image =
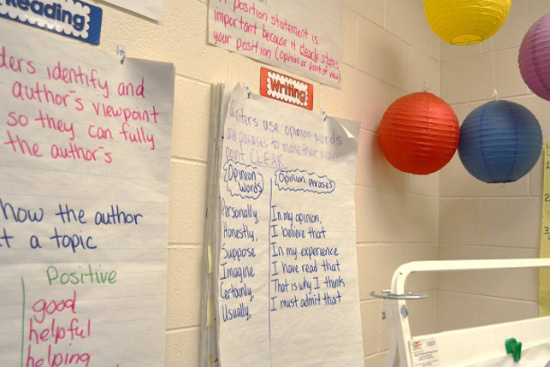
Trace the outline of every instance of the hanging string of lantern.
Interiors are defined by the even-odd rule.
[[[471,112],[465,119],[461,126],[459,153],[459,157],[466,170],[474,177],[486,183],[507,183],[516,181],[529,173],[539,159],[542,148],[542,131],[539,123],[534,114],[520,104],[503,100],[497,100],[498,95],[496,85],[493,44],[491,39],[491,58],[494,90],[493,95],[494,100],[486,103]]]
[[[476,178],[487,183],[503,183],[516,181],[528,173],[539,159],[542,147],[542,130],[535,116],[526,108],[517,103],[497,99],[494,71],[494,57],[491,41],[491,53],[493,68],[494,100],[486,103],[469,114],[460,128],[454,111],[444,100],[430,93],[413,93],[397,100],[388,108],[382,119],[379,132],[380,147],[391,165],[404,172],[418,174],[427,174],[435,172],[447,164],[458,148],[460,159],[467,171]],[[435,34],[448,43],[455,45],[466,45],[480,42],[494,35],[505,21],[511,7],[511,0],[424,0],[424,7],[427,20]],[[520,48],[519,63],[523,78],[533,92],[543,98],[550,100],[550,13],[537,21],[527,33]]]

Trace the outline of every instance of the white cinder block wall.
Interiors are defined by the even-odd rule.
[[[402,174],[387,163],[378,147],[376,130],[384,111],[391,102],[402,95],[428,87],[434,93],[442,95],[453,106],[461,121],[473,108],[490,99],[493,91],[490,43],[467,47],[451,47],[439,42],[425,22],[421,0],[343,0],[343,88],[339,90],[315,84],[314,108],[318,112],[321,105],[332,115],[362,121],[356,187],[357,233],[361,307],[366,367],[382,366],[387,346],[384,324],[380,319],[381,303],[367,295],[369,291],[387,288],[393,271],[400,263],[424,259],[537,257],[541,182],[540,165],[525,179],[503,187],[476,182],[462,167],[457,157],[439,174],[424,177]],[[177,73],[172,157],[166,337],[166,367],[193,367],[198,365],[201,261],[202,257],[210,94],[210,83],[248,81],[253,91],[258,92],[260,63],[207,44],[207,0],[165,0],[164,20],[158,24],[102,2],[104,20],[101,48],[114,52],[118,43],[125,43],[129,56],[175,63]],[[444,275],[437,277],[415,277],[408,288],[430,292],[431,300],[411,304],[412,326],[415,334],[526,317],[537,315],[537,279],[533,271],[502,274]],[[532,95],[522,81],[516,65],[518,48],[524,33],[537,18],[550,10],[547,0],[514,0],[508,21],[493,39],[497,89],[501,97],[524,104],[538,116],[547,139],[550,132],[550,105]]]
[[[529,175],[515,183],[503,185],[485,184],[471,177],[463,167],[457,154],[449,165],[440,172],[439,233],[439,251],[441,259],[498,258],[529,258],[538,257],[541,205],[542,166],[540,161]],[[438,331],[508,321],[538,316],[538,277],[535,271],[496,272],[441,274],[439,278],[438,305]],[[496,85],[499,98],[519,103],[530,109],[537,117],[542,127],[545,139],[550,139],[550,103],[532,94],[522,79],[517,65],[518,51],[524,34],[537,19],[550,11],[550,2],[542,0],[513,1],[509,17],[501,29],[492,39]],[[492,99],[493,87],[491,41],[486,41],[480,45],[453,47],[441,42],[441,87],[442,97],[451,104],[461,121],[475,108]]]
[[[440,85],[439,60],[439,41],[431,32],[423,17],[422,0],[343,0],[344,44],[344,78],[342,91],[321,86],[320,105],[333,114],[362,122],[356,182],[356,196],[358,257],[365,360],[367,367],[381,367],[386,357],[387,339],[384,322],[379,318],[383,303],[368,296],[370,290],[388,289],[392,273],[400,264],[411,261],[437,258],[438,222],[438,175],[424,176],[412,176],[397,171],[383,157],[378,144],[377,130],[384,111],[394,100],[408,93],[430,87],[432,92],[438,94]],[[433,298],[422,303],[411,303],[412,324],[413,332],[420,334],[435,331],[436,315],[436,277],[419,276],[411,280],[409,288],[428,292]]]
[[[332,115],[361,121],[363,125],[356,187],[358,255],[365,358],[368,366],[381,366],[387,347],[386,336],[380,316],[381,303],[367,296],[370,290],[387,288],[393,271],[399,264],[412,260],[437,258],[438,224],[438,176],[414,177],[397,172],[385,161],[378,147],[376,131],[385,108],[396,98],[409,92],[421,90],[424,84],[439,94],[440,84],[439,43],[424,21],[421,0],[343,0],[343,21],[344,58],[342,90],[337,90],[314,83],[316,112],[322,106]],[[258,92],[260,63],[207,44],[207,0],[165,0],[164,20],[159,24],[104,3],[104,21],[101,48],[114,52],[118,43],[125,43],[129,56],[172,62],[176,67],[176,88],[171,175],[169,251],[166,338],[166,367],[194,367],[198,364],[200,312],[200,281],[203,240],[210,92],[210,83],[248,81],[253,91]],[[413,329],[421,334],[435,329],[436,299],[432,298],[414,312]],[[410,286],[437,296],[437,279],[433,277],[417,277]]]
[[[365,359],[367,367],[382,366],[387,346],[384,324],[380,319],[381,303],[367,295],[370,290],[387,288],[393,271],[400,263],[423,259],[537,257],[541,183],[540,166],[520,182],[502,187],[478,183],[467,174],[456,157],[440,174],[423,177],[402,174],[388,164],[379,150],[376,131],[383,113],[389,104],[402,95],[428,87],[445,98],[455,109],[461,121],[471,110],[492,97],[490,44],[459,48],[446,46],[433,35],[425,22],[421,0],[342,0],[344,57],[342,90],[337,90],[314,83],[316,112],[322,106],[333,115],[362,121],[356,192],[358,256]],[[210,83],[248,81],[254,92],[258,91],[260,63],[207,44],[207,0],[165,0],[164,20],[159,24],[104,3],[104,22],[101,48],[114,52],[118,43],[125,43],[130,56],[172,62],[177,67],[172,159],[166,340],[166,366],[193,367],[198,363],[200,286],[210,93]],[[471,275],[448,275],[436,277],[415,277],[408,286],[412,289],[425,291],[433,295],[429,301],[411,304],[412,328],[417,335],[436,330],[468,326],[536,315],[537,284],[535,273],[517,272],[513,274]],[[508,21],[493,40],[497,86],[500,96],[524,104],[538,116],[547,137],[550,130],[550,105],[533,96],[521,80],[516,66],[517,52],[523,34],[537,17],[550,11],[550,4],[544,0],[515,0]]]

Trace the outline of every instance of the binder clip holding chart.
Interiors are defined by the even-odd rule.
[[[248,82],[243,82],[243,88],[246,94],[248,99],[250,99],[252,93]]]
[[[126,58],[126,46],[123,44],[119,44],[117,45],[116,54],[121,57],[120,62],[123,65]]]
[[[370,292],[371,297],[384,299],[384,311],[381,317],[387,322],[389,349],[385,367],[417,367],[434,366],[447,367],[458,366],[495,367],[548,366],[550,353],[550,316],[433,333],[428,335],[412,336],[409,322],[410,316],[406,301],[424,299],[428,295],[405,292],[404,288],[407,277],[415,272],[439,272],[546,268],[550,268],[550,258],[535,259],[471,260],[420,261],[404,264],[397,268],[392,277],[391,289],[378,294]],[[514,338],[504,340],[504,336],[514,335]]]
[[[328,114],[326,110],[322,107],[320,109],[320,113],[323,120],[325,123],[327,120],[329,115]]]

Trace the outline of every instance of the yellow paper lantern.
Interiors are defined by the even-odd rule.
[[[424,0],[424,9],[427,20],[434,33],[447,42],[453,45],[467,45],[479,43],[495,34],[500,28],[508,15],[511,6],[512,0]]]

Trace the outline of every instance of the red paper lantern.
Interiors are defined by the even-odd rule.
[[[381,122],[379,139],[382,151],[390,163],[396,168],[404,172],[416,174],[429,174],[437,171],[446,165],[454,154],[458,146],[460,134],[460,130],[457,117],[453,110],[444,100],[430,93],[424,92],[419,92],[402,97],[395,101],[386,111]]]

